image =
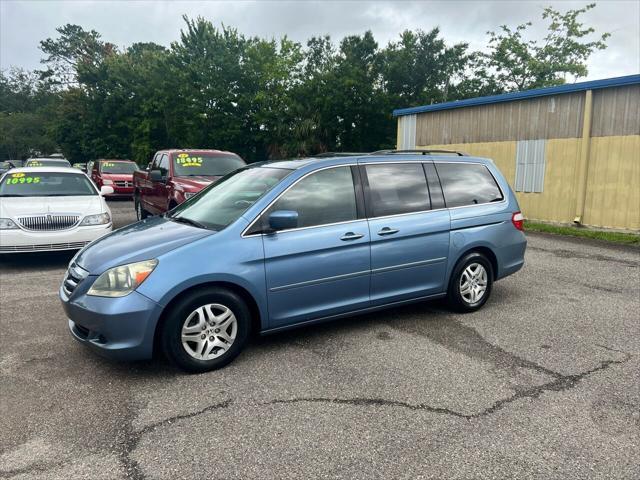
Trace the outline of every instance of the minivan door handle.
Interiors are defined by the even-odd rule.
[[[382,236],[387,235],[391,235],[399,232],[399,230],[397,229],[393,229],[389,227],[383,227],[378,233],[378,235]]]
[[[351,232],[347,232],[349,233],[344,234],[341,238],[342,241],[346,241],[359,239],[365,236],[362,234]]]

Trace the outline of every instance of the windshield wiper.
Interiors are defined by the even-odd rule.
[[[1,194],[0,197],[25,197],[25,195],[11,194]]]
[[[205,225],[199,222],[186,217],[171,216],[167,215],[167,218],[177,222],[187,224],[195,227],[204,229],[208,229]]]

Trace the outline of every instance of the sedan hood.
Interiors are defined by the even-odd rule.
[[[214,182],[221,178],[221,176],[182,176],[178,177],[174,177],[174,183],[178,184],[186,188],[191,191],[199,191]]]
[[[25,215],[32,215],[52,213],[71,214],[78,214],[82,216],[100,213],[103,211],[101,199],[97,194],[90,196],[47,197],[5,197],[0,199],[0,218],[14,218]]]
[[[110,268],[120,265],[156,258],[174,249],[214,233],[212,231],[194,227],[172,221],[163,217],[153,217],[136,223],[115,231],[95,241],[82,250],[74,260],[81,267],[89,271],[91,275],[98,275]]]

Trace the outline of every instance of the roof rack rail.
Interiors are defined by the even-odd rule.
[[[368,153],[354,152],[324,152],[312,156],[315,158],[323,158],[340,157],[361,156],[368,155]]]
[[[410,149],[396,150],[391,149],[387,150],[381,150],[369,153],[369,155],[390,154],[420,154],[424,155],[439,154],[450,154],[460,156],[469,156],[466,153],[458,151],[438,149]]]

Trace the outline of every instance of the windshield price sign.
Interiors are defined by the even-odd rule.
[[[25,175],[25,173],[16,173],[11,175],[11,178],[7,179],[7,184],[23,184],[40,183],[40,177],[37,176]]]
[[[177,164],[184,167],[201,167],[203,162],[203,157],[198,157],[190,156],[186,153],[182,153],[177,156],[176,161]]]

